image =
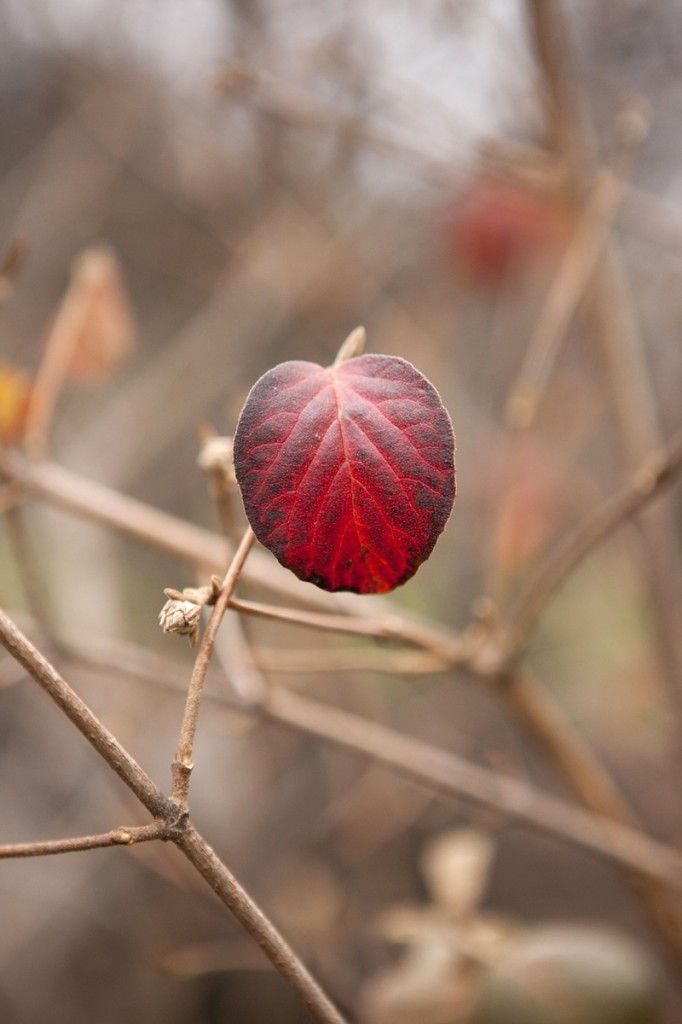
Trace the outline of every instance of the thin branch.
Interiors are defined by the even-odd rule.
[[[495,644],[489,645],[490,650],[484,649],[475,652],[470,662],[467,662],[465,667],[479,677],[488,679],[501,678],[501,673],[504,667],[504,659],[499,650],[495,650]],[[662,931],[669,935],[670,928],[668,923],[662,921],[663,912],[659,891],[644,896],[646,904],[655,916]],[[438,637],[446,637],[449,644],[456,643],[457,653],[461,652],[461,639],[450,635],[445,631],[436,630],[430,631],[427,627],[426,634],[432,632]],[[588,750],[584,768],[589,772],[590,768],[590,758],[594,760]],[[111,519],[112,505],[107,500],[104,507],[107,514]],[[552,733],[548,726],[546,734],[549,748],[553,740]],[[541,718],[535,722],[535,727],[540,733],[543,727]],[[530,728],[529,723],[520,712],[521,719]],[[126,515],[130,515],[130,506],[125,508]],[[153,541],[158,545],[158,537],[152,537]],[[396,623],[402,623],[400,617],[396,616]],[[672,945],[674,942],[674,936],[670,936]],[[126,527],[133,525],[126,522]],[[128,499],[123,499],[125,504]],[[120,497],[114,494],[114,498]],[[135,526],[131,532],[135,532]],[[181,523],[182,528],[186,525]],[[109,491],[109,495],[114,493]],[[174,517],[169,517],[172,521]]]
[[[665,449],[650,454],[623,489],[603,502],[594,512],[590,513],[578,527],[561,541],[530,587],[514,617],[511,628],[512,643],[517,654],[524,647],[528,636],[551,597],[575,567],[602,541],[621,525],[639,512],[667,486],[672,483],[682,467],[682,431],[678,431]]]
[[[308,612],[241,599],[232,598],[228,604],[232,609],[245,614],[271,619],[326,632],[357,635],[386,640],[396,640],[431,649],[436,645],[438,652],[442,652],[443,666],[465,660],[469,653],[467,646],[454,635],[410,622],[390,614],[362,619],[349,616]]]
[[[465,759],[355,714],[300,695],[279,686],[269,688],[262,686],[268,697],[262,706],[245,708],[231,698],[212,692],[205,692],[205,701],[249,717],[263,715],[274,723],[308,733],[375,761],[421,785],[456,799],[464,799],[500,812],[535,828],[598,854],[626,867],[638,870],[678,888],[682,885],[682,853],[650,839],[635,829],[620,826],[541,791],[529,783],[472,763]],[[136,651],[132,644],[124,645],[125,658],[122,666],[119,645],[106,640],[89,638],[68,644],[75,658],[98,666],[135,675]],[[139,677],[147,683],[169,689],[176,695],[185,692],[175,665],[156,655],[150,664],[148,652],[141,647]],[[229,670],[238,669],[230,651]]]
[[[569,183],[575,192],[583,193],[577,186],[579,182],[586,182],[596,170],[595,141],[586,102],[583,98],[577,63],[567,42],[570,38],[570,28],[562,4],[556,0],[525,0],[532,40],[547,87],[544,96],[552,147],[564,160],[568,174]]]
[[[155,546],[212,569],[225,556],[226,542],[219,536],[152,507],[94,483],[48,462],[33,466],[14,458],[4,464],[4,471],[41,496]],[[677,434],[666,450],[651,453],[625,489],[607,502],[566,540],[539,575],[515,616],[513,632],[519,638],[511,658],[535,622],[552,592],[604,536],[647,504],[680,468],[680,442]],[[462,665],[478,677],[489,678],[499,673],[501,666],[500,654],[490,644],[482,648],[473,634],[459,634],[390,612],[349,622],[346,615],[363,606],[355,602],[341,605],[342,614],[306,614],[295,610],[232,598],[230,606],[242,612],[322,629],[407,642],[432,653],[447,665]],[[251,553],[244,578],[275,591],[280,596],[301,599],[298,581],[277,573],[279,567],[260,551]],[[305,591],[305,603],[328,607],[325,595],[310,586]],[[381,606],[390,608],[390,603],[383,597]]]
[[[355,144],[395,157],[409,160],[413,168],[426,180],[442,186],[452,184],[452,162],[428,154],[418,145],[398,136],[391,127],[382,127],[375,122],[370,123],[362,116],[323,101],[307,89],[246,64],[233,62],[216,77],[216,87],[232,97],[246,96],[261,110],[282,121],[326,133],[332,132]]]
[[[9,480],[19,485],[29,493],[47,500],[52,504],[123,533],[153,547],[164,551],[211,571],[232,555],[232,545],[219,535],[186,522],[174,516],[72,472],[54,463],[48,462],[30,463],[16,452],[0,451],[0,469]]]
[[[653,841],[634,829],[610,822],[543,793],[528,783],[474,764],[466,760],[356,715],[300,696],[280,687],[272,687],[263,710],[273,720],[324,738],[335,744],[384,764],[421,785],[501,811],[513,820],[518,820],[582,846],[682,891],[682,855]]]
[[[247,558],[255,542],[255,534],[248,526],[227,571],[218,597],[214,605],[196,658],[188,692],[173,769],[173,787],[171,797],[183,810],[187,811],[189,784],[193,763],[193,747],[205,679],[211,659],[218,630]]]
[[[127,846],[142,842],[168,838],[168,829],[164,822],[155,822],[144,826],[121,827],[105,833],[54,840],[0,845],[0,859],[37,857],[79,851],[83,851],[121,845]]]
[[[592,288],[590,309],[597,334],[603,346],[624,451],[630,464],[635,466],[649,451],[661,445],[661,429],[657,401],[643,344],[617,245],[611,240],[595,270]],[[539,63],[546,83],[554,145],[567,170],[569,192],[575,204],[592,182],[597,161],[597,147],[591,123],[589,104],[581,79],[579,58],[561,0],[525,0]],[[657,615],[661,646],[666,668],[664,678],[672,706],[675,710],[678,743],[682,753],[682,647],[679,624],[682,613],[682,547],[673,510],[662,504],[642,518],[640,527],[647,555],[650,588]]]
[[[568,780],[588,808],[629,828],[637,825],[636,818],[615,783],[586,744],[565,718],[558,707],[530,677],[528,673],[516,672],[507,679],[503,692],[511,707],[551,760]],[[672,894],[668,884],[637,871],[629,876],[632,884],[641,897],[643,905],[667,947],[678,959],[682,959],[682,902],[677,894]]]
[[[506,678],[503,694],[508,704],[524,724],[531,737],[541,746],[588,807],[596,813],[631,827],[635,827],[635,818],[611,777],[556,704],[535,681],[527,670],[519,670]]]
[[[271,923],[189,822],[187,816],[179,813],[178,805],[166,797],[60,676],[0,609],[0,641],[54,701],[102,757],[154,816],[162,819],[165,834],[176,844],[266,953],[274,965],[300,996],[321,1024],[346,1024],[322,990]],[[236,582],[240,566],[236,557],[224,582],[223,596],[228,595],[232,574]],[[250,547],[248,532],[241,546],[243,560]]]
[[[395,675],[415,675],[419,676],[446,671],[450,666],[436,655],[426,650],[388,650],[355,645],[350,648],[321,647],[315,649],[307,648],[298,650],[278,648],[255,647],[252,652],[255,663],[262,670],[268,672],[300,675],[309,672],[319,673],[322,664],[325,672],[373,672]]]
[[[49,461],[32,465],[15,453],[0,453],[0,471],[32,493],[72,512],[102,524],[201,567],[209,574],[233,554],[234,548],[225,538],[100,484],[92,482]],[[393,610],[389,600],[382,596],[380,607],[388,610],[379,615],[371,614],[378,605],[369,598],[354,600],[355,594],[331,595],[298,580],[262,551],[254,550],[243,573],[246,580],[275,594],[280,598],[333,615],[336,609],[341,616],[356,615],[369,623],[365,635],[394,638],[432,651],[450,663],[457,663],[466,657],[464,640],[444,627],[435,627]],[[290,609],[277,609],[273,606],[241,601],[241,610],[261,614],[290,620]],[[305,624],[316,628],[312,620]]]
[[[180,518],[79,475],[51,462],[30,463],[17,452],[0,451],[0,472],[30,493],[59,507],[130,536],[155,549],[162,550],[210,573],[230,559],[234,552],[234,545],[221,535],[186,522]],[[332,596],[309,584],[303,584],[265,552],[256,550],[250,558],[246,574],[249,581],[280,597],[303,605],[325,610],[344,606],[348,601],[336,602]],[[343,595],[347,599],[353,595]]]
[[[528,429],[536,417],[542,396],[562,342],[588,283],[607,236],[608,229],[621,204],[626,191],[626,182],[609,170],[602,170],[576,224],[573,237],[560,263],[535,323],[521,370],[511,392],[507,408],[507,420],[512,430]]]

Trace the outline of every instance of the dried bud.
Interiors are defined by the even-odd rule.
[[[202,605],[186,599],[178,592],[170,592],[179,596],[170,596],[160,612],[159,621],[164,632],[189,637],[190,645],[194,647],[199,637],[200,620]]]
[[[226,486],[236,486],[236,480],[233,457],[233,438],[229,436],[217,436],[213,435],[204,437],[198,459],[198,465],[203,471]]]

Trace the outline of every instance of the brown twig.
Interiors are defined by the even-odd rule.
[[[620,206],[626,191],[626,182],[610,170],[602,170],[578,219],[572,239],[562,259],[535,323],[521,370],[511,392],[507,408],[507,421],[512,430],[528,429],[536,417],[540,402],[563,338],[591,277],[595,265],[606,239],[609,226]]]
[[[119,493],[50,462],[31,464],[14,452],[0,453],[0,471],[30,493],[79,515],[114,529],[153,547],[168,552],[211,573],[233,555],[233,546],[223,537],[142,502]],[[456,661],[462,657],[462,639],[452,632],[392,611],[373,616],[371,611],[378,607],[391,609],[390,601],[384,598],[380,604],[348,594],[338,596],[325,593],[309,584],[303,584],[262,551],[254,550],[250,556],[244,573],[245,579],[282,599],[331,614],[337,611],[344,615],[357,614],[367,621],[376,620],[368,629],[367,635],[391,636],[434,651]],[[261,607],[276,614],[288,618],[291,610],[265,605]],[[242,610],[259,608],[258,604],[242,602]]]
[[[0,464],[6,475],[39,496],[80,514],[210,570],[224,558],[228,543],[218,535],[74,474],[52,463],[29,465],[21,457],[3,458]],[[542,610],[545,598],[532,595],[542,587],[549,594],[606,534],[650,503],[680,469],[679,438],[677,434],[666,447],[650,452],[627,487],[603,503],[551,557],[517,610],[514,621],[514,634],[525,637]],[[481,649],[475,638],[395,614],[370,615],[347,626],[347,616],[364,607],[358,602],[339,603],[340,615],[314,613],[309,617],[297,610],[232,598],[231,607],[242,612],[318,628],[405,641],[434,654],[447,665],[460,664],[484,679],[500,673],[507,651],[496,651],[494,638]],[[244,579],[269,589],[283,599],[304,600],[308,605],[329,609],[329,595],[300,584],[260,551],[251,552]],[[390,602],[383,598],[380,607],[390,607]],[[522,645],[519,640],[509,658]]]
[[[595,838],[595,833],[576,809],[564,807],[520,781],[499,775],[359,717],[299,696],[281,688],[262,686],[266,697],[262,710],[278,722],[292,725],[379,761],[417,781],[498,809],[503,806],[512,817],[558,829],[566,836]],[[596,838],[602,849],[604,837],[612,854],[615,848],[638,860],[635,866],[628,864],[636,887],[649,906],[655,900],[660,907],[667,891],[671,897],[679,887],[682,856],[674,852],[671,863],[666,854],[661,862],[661,848],[651,849],[647,845],[649,841],[631,828],[633,820],[606,772],[564,719],[559,710],[525,679],[501,669],[495,679],[527,728],[545,742],[553,757],[590,807],[604,816],[597,827]],[[239,672],[239,666],[230,658],[230,669]],[[633,831],[636,838],[634,844],[627,843]],[[604,827],[607,835],[599,834]]]
[[[214,502],[218,515],[221,533],[229,539],[236,537],[241,529],[241,505],[234,467],[233,456],[233,438],[229,436],[219,436],[211,426],[201,426],[200,431],[201,446],[197,462],[198,466],[206,474],[210,495]]]
[[[595,547],[615,530],[634,516],[666,487],[671,484],[682,467],[682,431],[679,431],[664,449],[649,455],[625,487],[614,495],[608,498],[583,520],[575,529],[562,540],[541,569],[520,604],[512,621],[511,632],[514,648],[517,653],[523,649],[529,634],[554,593],[576,567]]]
[[[72,472],[52,462],[29,463],[16,452],[4,451],[0,453],[0,472],[31,494],[76,514],[123,533],[156,549],[164,551],[202,569],[209,574],[232,557],[234,546],[225,537],[187,522],[173,515]],[[328,610],[334,607],[333,598],[310,585],[302,584],[262,551],[254,551],[250,559],[247,574],[250,581],[292,602]]]
[[[276,968],[291,985],[321,1024],[345,1024],[342,1017],[287,943],[190,822],[188,817],[174,800],[168,799],[40,653],[21,632],[6,614],[0,609],[0,642],[62,710],[98,753],[162,825],[165,835],[178,846],[228,908],[259,944]],[[250,546],[247,533],[240,547],[244,558]],[[239,569],[236,557],[228,573],[238,578]],[[227,593],[231,582],[226,576],[223,593]],[[187,738],[191,740],[191,725],[188,725]]]
[[[240,599],[232,598],[229,603],[230,607],[244,614],[280,621],[325,632],[349,634],[388,640],[395,640],[432,650],[442,657],[443,667],[465,661],[469,653],[467,644],[457,636],[389,614],[383,616],[369,616],[365,618],[309,612]]]
[[[529,732],[569,782],[587,807],[603,816],[628,827],[637,827],[637,819],[613,780],[555,704],[531,678],[527,672],[516,672],[507,677],[503,692],[509,704]],[[642,902],[666,947],[678,960],[682,958],[682,903],[677,895],[672,894],[669,886],[650,876],[637,871],[629,874],[634,889],[640,894]]]
[[[255,542],[255,535],[249,526],[245,532],[225,576],[218,596],[213,607],[195,662],[188,691],[176,754],[172,767],[173,777],[172,799],[186,812],[188,808],[189,783],[193,766],[193,747],[205,679],[212,656],[218,630],[238,581],[245,562]]]
[[[624,866],[647,873],[676,887],[682,883],[682,854],[650,839],[637,830],[620,826],[541,791],[529,783],[472,763],[465,759],[350,712],[338,709],[277,686],[270,688],[263,683],[260,688],[267,695],[262,705],[245,707],[231,698],[209,691],[203,696],[206,701],[248,717],[264,715],[274,723],[328,740],[352,752],[376,761],[419,784],[456,799],[463,799],[485,806],[596,853]],[[144,682],[169,689],[176,695],[186,692],[176,666],[157,655],[151,659],[146,649],[109,641],[80,638],[67,646],[73,656],[83,662],[141,678]],[[231,675],[243,667],[231,648],[222,659]]]
[[[351,648],[320,647],[298,650],[279,648],[255,647],[252,652],[255,663],[262,671],[297,675],[320,671],[320,666],[324,665],[325,672],[377,672],[382,674],[419,676],[446,671],[451,666],[437,655],[425,650],[402,650],[398,651],[372,648],[367,645],[355,645]]]
[[[611,240],[596,268],[591,293],[591,312],[596,332],[603,346],[624,451],[630,464],[637,465],[651,450],[661,446],[661,428],[649,369],[617,247]],[[576,204],[592,183],[597,163],[597,150],[590,119],[589,103],[582,86],[579,62],[561,0],[526,0],[533,39],[546,85],[550,116],[549,121],[555,149],[566,166],[569,193]],[[642,518],[640,527],[650,569],[649,582],[659,624],[660,642],[666,665],[665,680],[671,703],[676,712],[678,740],[682,746],[682,644],[680,640],[679,624],[682,613],[682,547],[673,511],[663,504]]]
[[[79,498],[60,496],[60,500],[82,514],[95,515],[139,537],[139,523],[133,513],[139,508],[147,516],[145,528],[151,541],[157,546],[166,546],[166,538],[159,536],[160,527],[168,520],[175,540],[186,525],[162,513],[158,519],[155,511],[129,499],[123,499],[106,489],[95,487],[96,501],[89,486],[81,481]],[[515,709],[520,719],[530,731],[548,738],[545,747],[564,772],[563,753],[552,745],[556,739],[551,722],[543,720],[543,710],[547,710],[548,703],[540,693],[541,703],[533,701],[534,689],[526,687],[521,698],[515,700]],[[465,662],[465,667],[480,678],[503,681],[507,678],[504,645],[501,649],[493,635],[489,643],[472,651],[470,660]],[[447,638],[446,648],[434,647],[442,655],[448,648],[460,658],[462,640],[444,630],[431,630],[427,628],[420,633],[426,649],[432,649],[430,644],[440,638]],[[671,934],[670,915],[663,919],[661,890],[648,890],[644,898],[662,930],[669,935],[671,943],[675,944],[675,935]],[[588,776],[601,771],[598,761],[584,745],[574,745],[574,762],[581,766],[579,771]],[[647,494],[642,496],[641,508],[656,492],[656,483],[652,488],[645,488]],[[215,544],[215,537],[199,530],[204,552],[206,548],[206,537],[210,538],[211,547]],[[41,493],[51,493],[52,489],[43,479],[40,487]],[[614,806],[610,810],[611,816],[616,820],[620,817],[619,808]],[[576,740],[570,727],[566,725],[565,733],[568,740]],[[54,483],[54,467],[50,467],[48,475]],[[45,467],[29,467],[29,478],[32,470]],[[64,486],[63,476],[59,485]],[[396,622],[401,623],[400,617],[396,617]]]
[[[408,160],[424,179],[440,185],[451,185],[453,175],[451,163],[425,153],[421,147],[401,137],[390,127],[381,126],[375,122],[370,123],[361,115],[343,110],[339,106],[322,101],[307,89],[246,64],[234,62],[215,78],[216,87],[231,97],[245,97],[270,116],[300,126],[327,133],[332,132],[355,144],[371,148],[378,152]]]
[[[210,493],[216,503],[222,534],[227,537],[233,536],[243,520],[243,510],[234,466],[233,437],[219,437],[205,429],[198,464],[208,476]],[[245,705],[257,705],[263,700],[267,683],[261,673],[256,670],[250,658],[250,650],[239,615],[232,615],[224,619],[222,628],[216,640],[219,657],[222,646],[238,661],[245,664],[242,671],[229,673],[229,680],[236,698]],[[198,586],[203,581],[198,578]]]
[[[76,514],[113,529],[211,571],[231,555],[231,545],[223,538],[208,530],[197,527],[174,516],[81,476],[51,462],[29,463],[16,452],[4,451],[0,453],[0,469],[8,479],[29,493]]]
[[[167,838],[167,826],[160,821],[142,826],[121,827],[105,833],[54,840],[0,845],[0,859],[21,858],[44,856],[123,845],[128,846],[138,843]]]
[[[462,758],[358,716],[300,696],[280,687],[273,687],[269,693],[264,708],[266,715],[279,723],[301,729],[388,766],[393,770],[421,784],[502,812],[514,820],[519,820],[590,849],[678,889],[682,889],[682,855],[650,840],[634,829],[599,818],[543,793],[521,780],[478,766]]]
[[[593,321],[607,354],[609,374],[624,443],[631,461],[637,463],[661,445],[655,405],[635,319],[614,246],[607,244],[596,267],[590,295]],[[589,105],[582,89],[577,58],[561,0],[527,0],[526,5],[532,38],[546,86],[549,128],[555,151],[563,159],[567,180],[567,191],[575,209],[579,209],[584,193],[593,183],[597,165],[597,152],[590,122]],[[586,803],[623,822],[633,819],[628,807],[591,752],[538,688],[513,675],[506,677],[508,695],[517,712]],[[667,664],[666,681],[679,720],[682,724],[682,646],[679,642],[679,618],[682,607],[682,561],[676,528],[664,505],[642,520],[643,536],[654,567],[652,591],[659,614],[662,644]],[[682,957],[682,919],[678,903],[671,906],[665,894],[656,883],[634,879],[645,906],[661,937],[679,961]],[[539,614],[542,591],[537,587],[521,619],[521,635]]]
[[[595,144],[587,108],[582,98],[577,63],[566,42],[570,37],[570,28],[561,3],[556,0],[526,0],[530,34],[547,87],[542,94],[546,107],[546,116],[552,148],[565,162],[569,184],[573,188],[596,170]]]

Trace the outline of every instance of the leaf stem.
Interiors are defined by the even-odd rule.
[[[352,331],[345,340],[340,347],[332,365],[332,369],[338,368],[343,363],[352,358],[359,356],[364,350],[366,339],[366,332],[364,327],[360,326]]]

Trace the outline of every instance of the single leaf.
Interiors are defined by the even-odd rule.
[[[47,332],[43,354],[26,419],[25,443],[27,451],[34,457],[43,457],[58,400],[67,379],[88,382],[108,379],[130,352],[134,342],[134,324],[115,253],[105,246],[85,249],[73,263],[69,286]]]
[[[431,552],[448,519],[455,498],[454,437],[450,420],[435,388],[407,360],[381,355],[364,355],[328,368],[301,361],[286,362],[265,373],[251,390],[239,420],[234,441],[235,470],[249,521],[259,541],[299,577],[329,591],[348,590],[360,593],[387,592],[409,579]]]
[[[509,181],[485,173],[473,179],[459,194],[447,223],[445,241],[456,268],[471,281],[490,288],[514,281],[530,269],[551,273],[570,236],[572,221],[568,208],[559,196],[549,190]]]
[[[130,353],[134,343],[135,327],[118,262],[113,250],[104,245],[86,249],[75,259],[71,269],[70,282],[48,329],[45,341],[40,384],[50,393],[56,386],[59,390],[65,378],[87,382],[108,379]]]
[[[74,263],[70,285],[53,324],[51,342],[58,334],[69,353],[67,375],[70,379],[87,381],[105,379],[111,375],[128,355],[133,347],[135,327],[117,259],[113,251],[106,246],[85,249]]]

